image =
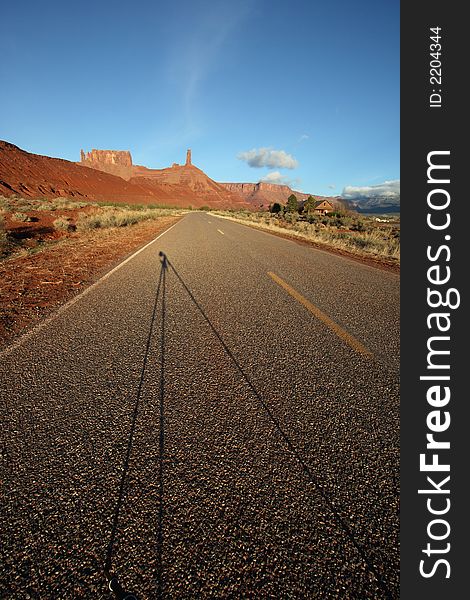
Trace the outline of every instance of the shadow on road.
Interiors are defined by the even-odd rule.
[[[105,576],[109,583],[109,589],[114,592],[117,597],[129,600],[136,598],[133,594],[123,591],[118,582],[116,575],[112,573],[112,559],[118,528],[120,511],[126,494],[129,466],[137,420],[141,403],[147,365],[158,312],[159,299],[161,294],[162,302],[160,328],[160,345],[161,357],[159,403],[159,423],[160,427],[159,440],[159,504],[157,542],[157,571],[155,575],[157,590],[157,597],[161,598],[163,594],[162,565],[163,517],[163,462],[164,440],[164,393],[165,347],[166,293],[166,284],[167,262],[165,255],[161,252],[161,268],[149,327],[149,331],[132,416],[127,446],[113,518],[110,539],[108,544],[104,569]]]
[[[156,598],[162,598],[164,594],[163,567],[162,557],[164,513],[164,478],[163,467],[165,432],[164,410],[165,390],[166,279],[170,270],[182,286],[192,302],[207,324],[236,368],[242,378],[262,407],[279,434],[309,480],[315,487],[334,518],[356,549],[370,572],[375,578],[387,599],[393,597],[381,576],[354,535],[348,524],[343,520],[329,495],[325,492],[321,483],[311,470],[263,398],[201,306],[179,272],[164,253],[160,251],[161,267],[149,329],[146,347],[134,407],[118,495],[113,517],[112,529],[107,550],[104,572],[109,582],[113,576],[111,572],[113,551],[119,523],[119,513],[125,497],[130,459],[145,377],[152,339],[155,334],[159,300],[161,296],[159,401],[159,451],[158,488],[159,504],[157,524],[156,571],[154,575],[156,587]]]
[[[308,478],[314,485],[331,512],[335,520],[345,533],[358,552],[387,598],[393,597],[378,571],[368,557],[365,551],[355,538],[353,533],[347,523],[343,520],[330,497],[326,493],[323,489],[321,483],[311,470],[298,451],[265,401],[239,363],[237,359],[229,348],[220,334],[212,323],[186,283],[175,267],[165,254],[161,253],[166,259],[167,264],[179,281],[195,306],[206,322],[220,343],[225,352],[231,360],[254,396],[259,402],[275,427],[288,448],[295,458]]]

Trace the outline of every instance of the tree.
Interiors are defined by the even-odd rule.
[[[308,214],[309,215],[313,213],[314,211],[316,202],[314,198],[310,195],[305,202],[304,208],[304,212]]]
[[[287,202],[286,208],[287,212],[297,212],[298,210],[298,202],[297,197],[293,194],[291,194],[288,199]]]
[[[276,214],[280,213],[282,208],[280,203],[278,202],[274,202],[270,207],[270,211],[272,214]]]

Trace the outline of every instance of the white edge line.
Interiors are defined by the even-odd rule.
[[[6,355],[23,344],[27,339],[40,330],[84,297],[95,288],[102,283],[123,266],[142,252],[155,242],[179,223],[179,221],[171,226],[145,245],[130,256],[125,259],[111,270],[102,276],[100,279],[89,286],[79,294],[64,304],[52,314],[23,334],[18,338],[9,346],[0,352],[0,356]]]

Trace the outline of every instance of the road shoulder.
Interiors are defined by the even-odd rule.
[[[115,228],[96,231],[81,236],[73,237],[58,243],[38,253],[14,258],[0,263],[0,295],[2,299],[0,314],[0,349],[5,348],[17,338],[85,289],[122,261],[180,220],[181,216],[162,217],[155,221],[148,221],[124,228]]]

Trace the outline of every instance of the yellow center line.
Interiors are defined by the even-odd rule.
[[[289,294],[300,303],[312,314],[321,321],[328,327],[341,339],[357,352],[369,358],[372,358],[372,353],[353,336],[346,331],[339,325],[335,322],[327,315],[298,292],[282,279],[273,272],[268,272],[268,275]]]
[[[224,232],[219,229],[216,230],[221,234],[224,235]]]

